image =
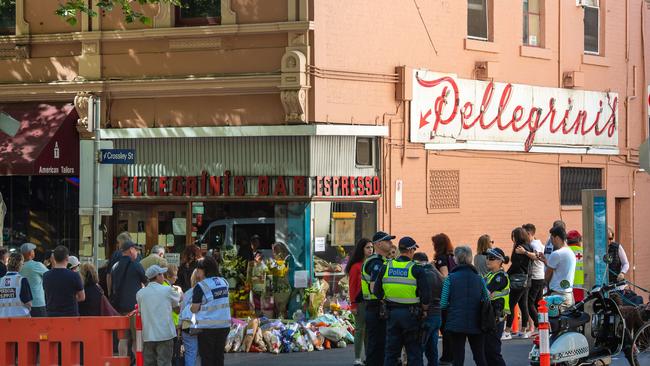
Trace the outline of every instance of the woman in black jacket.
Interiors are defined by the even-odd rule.
[[[528,322],[529,314],[527,301],[528,297],[528,289],[530,285],[530,273],[531,259],[525,254],[520,254],[516,248],[521,248],[528,252],[533,252],[530,242],[529,236],[523,228],[517,227],[512,231],[511,236],[513,244],[513,248],[511,256],[511,265],[507,272],[510,279],[510,284],[511,288],[509,298],[509,303],[512,314],[508,315],[506,326],[506,331],[504,332],[503,339],[512,339],[512,326],[514,319],[514,308],[518,303],[521,314],[522,323],[525,325]],[[524,333],[517,336],[524,338],[529,338],[530,334]]]
[[[103,292],[98,284],[98,275],[92,263],[84,263],[81,267],[79,272],[84,285],[85,299],[83,302],[78,303],[80,316],[101,316],[101,305]]]

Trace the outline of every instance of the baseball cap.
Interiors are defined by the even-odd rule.
[[[69,267],[72,268],[76,267],[80,265],[80,260],[75,256],[69,256],[68,261]]]
[[[385,232],[379,231],[375,233],[372,238],[372,242],[375,243],[382,241],[388,240],[392,240],[396,238],[396,237],[389,234]]]
[[[120,249],[122,252],[127,250],[133,247],[137,247],[138,245],[135,243],[129,240],[126,240],[122,245]]]
[[[505,261],[505,254],[502,249],[498,248],[491,248],[486,251],[486,254],[488,258],[491,257],[496,258],[502,261]]]
[[[31,243],[23,243],[20,248],[20,252],[23,254],[25,254],[36,249],[37,247],[35,244]]]
[[[582,239],[582,237],[579,231],[575,230],[572,230],[567,233],[567,242],[568,244],[572,244],[579,243]]]
[[[399,249],[402,250],[407,250],[419,248],[418,244],[416,242],[413,238],[406,236],[407,237],[402,237],[399,241]]]
[[[162,274],[166,273],[168,269],[167,268],[163,268],[157,265],[153,265],[147,269],[145,273],[146,277],[149,279],[151,279],[161,274]]]

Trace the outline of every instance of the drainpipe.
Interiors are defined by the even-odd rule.
[[[561,45],[562,25],[561,12],[562,0],[558,0],[558,38],[557,36],[558,45],[558,88],[562,88],[563,86],[563,78],[561,66]]]

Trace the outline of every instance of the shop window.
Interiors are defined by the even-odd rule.
[[[542,46],[542,22],[543,0],[523,0],[523,43],[524,45],[537,47]]]
[[[600,32],[600,0],[582,0],[584,11],[584,53],[599,54],[600,50],[599,44]]]
[[[315,270],[317,274],[325,272],[332,273],[339,273],[346,256],[350,254],[356,242],[363,238],[371,238],[377,229],[377,210],[375,201],[355,201],[351,202],[314,202],[312,214],[314,218],[314,242]]]
[[[602,169],[598,168],[586,168],[564,167],[561,170],[561,205],[582,205],[582,190],[587,189],[602,189]]]
[[[217,25],[221,23],[221,0],[181,0],[181,6],[176,7],[176,18],[175,22],[176,26],[192,26],[213,25]]]
[[[488,41],[489,36],[488,7],[488,0],[468,0],[467,36],[470,38]]]
[[[16,14],[15,10],[16,10],[15,0],[0,0],[0,35],[15,35]]]
[[[42,259],[45,250],[52,249],[58,245],[67,246],[73,254],[77,255],[79,251],[79,202],[78,181],[75,177],[53,176],[2,176],[0,180],[0,196],[6,207],[6,211],[2,225],[3,245],[12,249],[16,249],[26,242],[32,242],[39,246],[37,253],[38,259]]]
[[[355,158],[357,166],[373,166],[373,138],[359,137],[356,140],[356,158]]]

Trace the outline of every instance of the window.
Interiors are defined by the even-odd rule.
[[[581,191],[584,189],[602,189],[602,169],[598,168],[585,168],[563,167],[561,170],[561,205],[581,205],[582,195]]]
[[[15,34],[15,26],[16,22],[15,17],[15,0],[0,0],[0,35],[11,35]]]
[[[372,138],[366,138],[358,137],[356,141],[356,166],[372,166],[373,160]]]
[[[599,0],[583,0],[584,12],[584,52],[586,53],[599,54],[599,44],[600,22],[600,17]]]
[[[488,40],[488,7],[487,0],[468,0],[468,18],[467,20],[468,24],[467,33],[468,37],[483,40]]]
[[[523,0],[523,44],[529,46],[534,46],[536,47],[541,46],[542,26],[542,4],[543,0]]]
[[[220,0],[181,0],[182,5],[176,8],[176,26],[189,26],[212,25],[217,25],[221,23],[221,4]]]

